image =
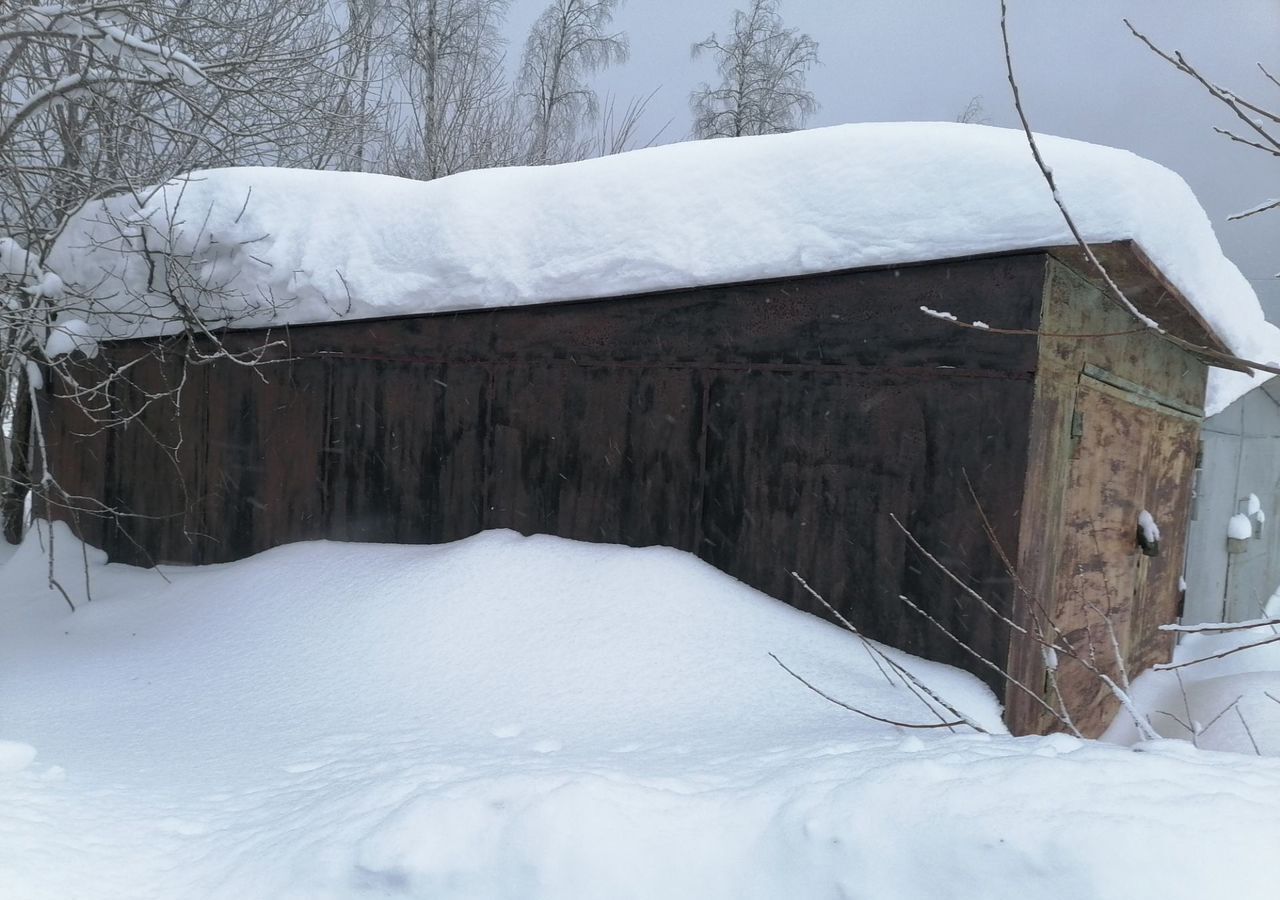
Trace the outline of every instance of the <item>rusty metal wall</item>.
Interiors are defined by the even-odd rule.
[[[914,652],[971,668],[1000,690],[998,679],[898,599],[906,594],[985,656],[1003,659],[1009,636],[904,539],[888,518],[894,513],[938,558],[1002,609],[1010,605],[1011,579],[981,521],[985,512],[1004,551],[1016,556],[1037,340],[958,327],[920,313],[921,305],[1015,329],[1036,328],[1046,256],[1031,253],[588,302],[293,328],[270,336],[289,342],[259,369],[223,364],[184,367],[179,347],[133,369],[138,388],[121,387],[117,400],[123,409],[152,387],[186,378],[175,402],[155,405],[130,425],[89,437],[65,403],[51,403],[52,465],[70,492],[98,497],[125,516],[80,521],[81,532],[119,561],[205,563],[236,559],[289,540],[322,539],[441,543],[495,527],[636,545],[663,544],[688,550],[753,586],[809,611],[825,614],[789,575],[796,570],[866,633]],[[267,334],[239,331],[225,336],[232,349],[261,345]],[[143,341],[107,347],[117,360],[151,351]]]

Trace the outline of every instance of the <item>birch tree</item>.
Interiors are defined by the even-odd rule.
[[[720,80],[715,86],[705,82],[692,92],[690,99],[695,139],[778,133],[799,129],[818,107],[814,94],[806,88],[806,73],[818,63],[818,44],[808,35],[786,27],[778,11],[777,0],[753,0],[747,9],[734,12],[732,32],[723,39],[714,33],[691,47],[694,59],[708,53],[714,60]]]
[[[318,85],[330,98],[334,114],[304,141],[312,151],[300,161],[310,168],[355,171],[376,171],[385,157],[390,144],[391,94],[391,67],[394,21],[390,11],[390,0],[346,0],[339,6],[336,2],[330,5],[329,38],[324,42],[329,49],[330,67]]]
[[[535,22],[527,39],[518,80],[518,97],[528,112],[532,140],[526,160],[532,164],[566,161],[584,155],[579,136],[583,125],[594,121],[599,111],[598,97],[587,81],[589,76],[611,65],[625,62],[629,55],[629,44],[625,33],[610,31],[611,21],[623,0],[555,0]]]
[[[404,115],[398,125],[398,139],[389,171],[410,177],[432,179],[460,171],[511,162],[510,133],[514,127],[507,87],[502,68],[505,44],[500,32],[511,0],[394,0],[403,66]]]

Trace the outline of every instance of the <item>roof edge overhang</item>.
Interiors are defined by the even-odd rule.
[[[1109,276],[1140,312],[1157,322],[1166,333],[1179,340],[1179,346],[1208,365],[1252,374],[1253,370],[1243,363],[1235,362],[1235,355],[1184,294],[1171,284],[1135,241],[1129,239],[1088,245]],[[1013,248],[934,259],[899,262],[696,285],[679,288],[664,288],[621,295],[555,299],[521,305],[556,307],[667,294],[679,291],[717,290],[728,286],[779,283],[801,279],[848,275],[857,273],[933,266],[1022,255],[1048,255],[1065,265],[1109,297],[1111,293],[1103,278],[1078,244]],[[349,322],[386,323],[429,316],[494,313],[513,306],[470,306],[415,313],[398,311],[385,315],[317,322],[284,323],[213,327],[212,332],[267,332],[330,326]],[[168,334],[111,335],[101,339],[105,344],[189,337],[181,332]]]
[[[1132,239],[1089,245],[1089,249],[1111,279],[1138,311],[1158,323],[1163,330],[1180,341],[1179,345],[1210,366],[1252,374],[1252,369],[1239,361],[1221,337],[1183,293],[1173,286],[1137,243]],[[1080,245],[1073,244],[1047,248],[1050,255],[1069,267],[1109,297],[1112,291]]]

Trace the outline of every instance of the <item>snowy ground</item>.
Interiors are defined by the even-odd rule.
[[[0,568],[0,895],[6,898],[520,898],[921,898],[1274,898],[1272,855],[1280,840],[1280,760],[1208,751],[1177,740],[1127,749],[1063,737],[1015,739],[971,730],[907,730],[856,717],[814,695],[780,669],[769,652],[828,691],[877,715],[912,722],[937,721],[911,694],[882,676],[866,648],[846,633],[789,609],[677,551],[599,546],[495,532],[441,548],[301,543],[234,564],[156,573],[92,563],[93,598],[73,614],[44,584],[45,561],[34,539]],[[898,654],[893,657],[976,719],[996,729],[997,708],[988,691],[967,675]],[[64,533],[57,542],[67,585],[82,583],[77,549]]]
[[[1175,653],[1173,663],[1197,662],[1193,666],[1179,670],[1148,671],[1135,681],[1132,694],[1141,708],[1148,711],[1150,721],[1162,736],[1193,742],[1199,748],[1280,757],[1280,627],[1267,625],[1236,632],[1217,634],[1190,634],[1183,637]],[[1109,740],[1128,744],[1138,737],[1130,720],[1117,720],[1105,737]]]

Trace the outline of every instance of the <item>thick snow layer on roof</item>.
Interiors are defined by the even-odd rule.
[[[91,207],[69,228],[52,253],[50,265],[73,290],[103,298],[114,317],[98,317],[97,327],[113,335],[154,333],[176,318],[166,287],[197,286],[214,292],[184,295],[210,323],[245,326],[309,322],[580,299],[1072,243],[1072,238],[1020,131],[953,123],[853,124],[776,136],[678,144],[559,166],[469,172],[427,183],[363,174],[248,168],[199,172],[142,198],[115,198]],[[1065,202],[1090,242],[1134,239],[1236,353],[1263,361],[1280,360],[1280,332],[1266,322],[1251,286],[1222,253],[1203,209],[1181,177],[1126,151],[1047,136],[1039,139]],[[1219,409],[1252,383],[1237,374],[1214,383],[1209,406]],[[172,266],[142,251],[172,250]]]
[[[0,571],[0,685],[0,892],[6,900],[197,898],[204,900],[334,900],[373,896],[456,900],[773,900],[790,897],[998,900],[1051,897],[1273,900],[1274,849],[1280,841],[1280,760],[1197,750],[1181,740],[1147,743],[1140,752],[1066,737],[1016,738],[965,729],[907,729],[871,720],[830,704],[783,671],[769,653],[830,694],[873,715],[919,725],[938,721],[854,636],[759,594],[687,554],[663,548],[633,549],[495,532],[436,547],[298,543],[228,565],[150,571],[105,564],[58,526],[54,567],[80,607],[74,614],[47,584],[49,532],[33,535]],[[887,650],[933,690],[998,732],[997,706],[985,687],[964,673]],[[87,568],[95,597],[82,601]]]

